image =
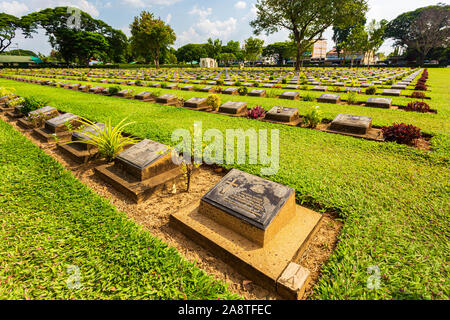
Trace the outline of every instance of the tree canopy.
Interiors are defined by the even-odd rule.
[[[155,66],[159,68],[161,53],[165,50],[167,50],[169,46],[174,44],[176,37],[175,33],[172,28],[159,18],[157,18],[151,13],[143,10],[139,16],[135,17],[133,22],[130,26],[132,36],[131,39],[131,46],[134,51],[148,62],[153,59]]]
[[[250,61],[255,62],[260,55],[261,55],[263,50],[264,40],[263,40],[256,38],[251,37],[246,40],[245,39],[244,50],[244,55],[246,59]]]
[[[20,19],[12,15],[4,13],[0,13],[0,54],[4,51],[11,45],[12,41],[16,34],[16,30],[21,27],[21,23]]]
[[[363,17],[367,10],[367,4],[366,0],[258,0],[256,5],[257,13],[257,18],[249,23],[253,28],[256,36],[264,32],[268,35],[277,32],[281,29],[286,29],[291,32],[297,47],[297,55],[296,70],[300,70],[300,61],[301,57],[314,40],[321,37],[327,28],[331,26],[337,26],[343,28],[352,25]]]
[[[423,64],[426,56],[433,48],[444,47],[448,47],[450,39],[450,5],[439,4],[438,5],[425,7],[401,14],[387,25],[385,38],[394,39],[395,45],[411,49],[419,54],[419,64]]]
[[[21,19],[21,24],[25,37],[31,37],[40,28],[44,29],[53,49],[57,50],[66,62],[75,62],[86,63],[94,56],[102,57],[104,59],[109,59],[115,62],[121,62],[125,53],[127,44],[126,37],[121,30],[116,30],[101,20],[94,19],[87,13],[78,9],[67,7],[58,7],[54,8],[49,8],[23,16]],[[70,23],[74,17],[74,9],[78,14],[76,23],[73,27]]]

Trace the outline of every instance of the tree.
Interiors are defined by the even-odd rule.
[[[359,25],[364,25],[366,24],[366,20],[365,16],[361,16],[361,21],[358,21],[352,25],[342,28],[338,26],[333,26],[333,35],[332,39],[335,43],[335,47],[337,52],[338,58],[339,58],[343,48],[342,49],[342,44],[348,37],[352,31],[353,28]]]
[[[414,11],[407,12],[400,15],[388,24],[386,30],[386,38],[394,39],[395,45],[415,50],[418,54],[419,65],[423,65],[426,56],[433,48],[444,47],[448,47],[450,38],[450,29],[449,25],[450,13],[450,6],[443,4],[437,4],[439,5],[420,8]]]
[[[127,49],[129,45],[127,37],[121,30],[112,29],[106,37],[108,44],[108,56],[113,62],[117,63],[121,63],[126,61]]]
[[[130,26],[132,36],[131,39],[131,46],[134,51],[148,62],[152,58],[157,69],[159,67],[159,63],[162,50],[166,49],[171,45],[173,45],[176,39],[176,35],[172,28],[159,18],[155,18],[153,14],[143,10],[139,16],[134,18],[133,22]]]
[[[217,60],[222,51],[222,41],[218,39],[216,39],[213,41],[210,37],[205,45],[205,49],[207,50],[209,57]]]
[[[80,62],[84,63],[88,62],[92,54],[100,55],[104,58],[110,59],[116,62],[121,59],[121,55],[126,51],[127,44],[126,37],[122,32],[113,28],[101,20],[93,19],[89,14],[78,9],[75,10],[79,24],[70,25],[71,20],[74,16],[74,8],[64,7],[57,7],[55,8],[49,8],[36,12],[31,13],[21,18],[21,27],[26,37],[32,37],[32,34],[37,32],[37,28],[43,28],[46,32],[52,48],[56,50],[66,62]],[[78,41],[87,46],[86,48],[79,44]]]
[[[353,65],[354,59],[357,53],[362,53],[367,45],[368,39],[368,35],[363,25],[360,24],[351,29],[351,30],[347,37],[341,44],[342,49],[344,50],[344,54],[347,56],[349,55],[351,59],[351,68]]]
[[[19,49],[15,49],[7,52],[5,51],[2,53],[0,54],[5,55],[9,55],[26,56],[39,56],[34,52],[29,50]]]
[[[12,15],[4,13],[0,13],[0,53],[4,52],[11,44],[12,40],[15,36],[17,28],[21,26],[20,23],[20,19]]]
[[[363,53],[366,55],[374,55],[379,49],[382,45],[384,41],[384,36],[386,28],[388,21],[383,19],[378,23],[373,19],[366,28],[367,38],[363,47]]]
[[[245,39],[244,50],[244,55],[246,59],[253,62],[254,64],[257,59],[262,53],[263,50],[264,40],[263,40],[256,38],[251,37],[246,40]]]
[[[176,54],[178,61],[190,62],[195,61],[199,62],[201,58],[206,58],[208,55],[204,45],[198,44],[188,44],[179,48],[176,52]]]
[[[234,58],[230,60],[237,60],[242,61],[243,59],[243,53],[241,49],[240,44],[238,41],[232,41],[232,40],[228,42],[227,45],[222,47],[222,53],[226,53],[233,54],[234,56]]]
[[[292,41],[287,41],[285,42],[280,42],[274,43],[269,45],[263,49],[262,54],[265,57],[269,57],[273,56],[277,58],[278,62],[278,64],[282,64],[282,61],[290,59],[296,56],[296,46],[294,42]]]
[[[343,28],[352,25],[363,17],[367,10],[367,0],[258,0],[256,5],[257,11],[257,18],[250,23],[254,29],[254,33],[258,35],[264,32],[268,35],[277,32],[283,28],[289,30],[294,38],[297,49],[297,53],[296,70],[300,70],[300,60],[307,49],[316,38],[320,38],[327,28],[331,26],[336,26]]]
[[[236,60],[236,56],[232,53],[221,53],[218,58],[219,61],[221,62],[230,63],[232,61]]]

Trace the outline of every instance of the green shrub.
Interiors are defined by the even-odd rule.
[[[377,90],[377,87],[375,86],[371,86],[367,88],[365,92],[368,95],[372,95],[376,94]]]
[[[109,87],[108,90],[109,95],[115,95],[122,90],[120,86],[111,86],[113,87]]]
[[[321,123],[322,119],[322,116],[321,111],[320,111],[318,106],[317,106],[314,108],[306,114],[303,118],[303,124],[307,127],[312,128],[316,128],[319,123]]]
[[[350,104],[356,104],[358,101],[357,93],[355,92],[348,92],[347,97],[347,103]]]
[[[7,106],[13,108],[11,107],[15,107],[22,104],[25,101],[24,98],[23,98],[17,97],[19,98],[15,98],[6,102],[6,104]]]
[[[248,93],[248,88],[246,87],[240,87],[238,90],[239,95],[244,96]]]
[[[221,100],[219,96],[215,94],[210,94],[212,95],[208,95],[207,100],[207,104],[211,106],[214,109],[212,110],[217,110],[219,107],[221,103]]]
[[[307,95],[303,96],[303,101],[314,101],[315,98],[310,94],[305,94]]]
[[[84,118],[80,118],[78,121],[85,127],[92,127],[95,132],[84,131],[83,129],[80,129],[75,132],[81,132],[90,139],[82,139],[75,141],[78,143],[82,143],[95,146],[98,150],[100,158],[106,159],[109,162],[113,161],[118,154],[123,151],[125,145],[135,144],[139,141],[135,138],[123,136],[124,128],[133,123],[124,123],[126,119],[123,119],[117,126],[112,126],[111,119],[107,120],[103,128]],[[71,141],[67,143],[74,143]]]
[[[44,107],[49,104],[48,103],[49,101],[44,99],[38,98],[31,96],[33,97],[27,97],[22,104],[22,108],[20,110],[22,114],[26,115],[30,112],[40,108]]]

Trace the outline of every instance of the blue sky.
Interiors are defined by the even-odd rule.
[[[187,43],[204,43],[209,37],[220,38],[225,43],[230,40],[237,40],[241,42],[252,35],[252,30],[248,23],[255,17],[256,11],[254,7],[256,0],[211,0],[207,1],[191,0],[0,0],[0,11],[20,16],[44,8],[60,6],[72,6],[77,7],[87,12],[96,18],[101,19],[116,29],[120,29],[129,35],[129,25],[132,21],[134,16],[138,15],[142,10],[149,10],[170,24],[177,34],[176,48]],[[435,0],[368,0],[370,8],[368,19],[392,19],[399,15],[400,13],[440,2]],[[32,39],[25,39],[19,33],[12,48],[17,47],[47,54],[52,50],[44,34],[40,33]],[[283,31],[269,36],[260,36],[267,44],[279,41],[287,40],[288,32]],[[332,33],[330,29],[324,35],[328,40],[329,51],[333,46],[331,39]],[[383,46],[380,51],[387,53],[392,51],[389,40]]]

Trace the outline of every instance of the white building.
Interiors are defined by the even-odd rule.
[[[327,56],[327,40],[325,39],[319,39],[314,43],[311,58],[313,60],[325,60]]]
[[[216,60],[215,59],[207,58],[201,58],[200,61],[200,67],[203,68],[217,68],[218,66],[218,64]]]

